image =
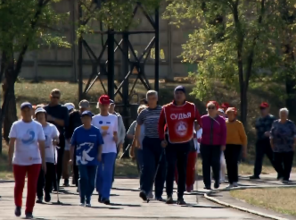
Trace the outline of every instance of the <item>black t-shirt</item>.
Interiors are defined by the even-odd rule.
[[[80,126],[82,125],[80,112],[75,110],[76,111],[72,111],[69,115],[69,122],[67,127],[66,128],[66,136],[65,134],[66,139],[71,139],[72,136],[75,129]]]
[[[63,127],[56,124],[52,121],[48,121],[56,126],[60,133],[60,138],[62,135],[62,137],[64,136],[65,128],[66,127],[68,126],[69,115],[67,107],[63,106],[59,104],[59,105],[54,106],[50,106],[48,105],[44,107],[44,108],[49,116],[50,115],[55,118],[62,120],[64,120],[64,125]]]

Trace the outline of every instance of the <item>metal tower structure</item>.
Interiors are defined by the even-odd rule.
[[[109,29],[105,32],[102,27],[102,22],[100,25],[100,31],[97,31],[93,34],[99,34],[102,36],[107,36],[107,40],[101,40],[102,48],[98,57],[96,56],[94,51],[83,37],[83,35],[79,38],[78,45],[78,58],[79,92],[79,100],[83,99],[85,96],[91,89],[98,79],[106,95],[107,93],[112,100],[118,95],[121,97],[122,103],[116,103],[116,106],[120,106],[125,119],[129,117],[129,108],[134,104],[130,103],[135,86],[140,81],[147,90],[151,89],[149,82],[145,75],[145,66],[148,56],[151,52],[153,46],[155,49],[155,81],[154,88],[157,92],[159,89],[159,11],[157,7],[153,17],[149,15],[149,14],[142,4],[138,2],[135,5],[133,12],[133,20],[137,11],[141,10],[146,19],[148,20],[153,29],[152,31],[133,31],[129,30],[129,26],[125,31],[120,32]],[[130,35],[139,35],[141,34],[148,34],[152,35],[150,42],[147,42],[146,48],[137,55],[129,38]],[[85,86],[83,86],[83,67],[85,60],[83,60],[82,53],[83,49],[87,52],[90,63],[91,61],[92,69],[89,78]],[[114,55],[116,51],[120,51],[122,56],[121,63],[121,79],[115,79],[115,73],[114,69],[115,63]],[[82,21],[82,9],[80,4],[79,6],[79,20],[81,25],[85,25],[88,21]],[[129,89],[129,80],[130,76],[136,74],[136,77],[130,90]],[[99,9],[102,2],[107,0],[94,0],[97,9]],[[106,89],[102,81],[102,76],[107,77],[107,87]],[[107,49],[108,56],[107,60],[102,60],[103,54]],[[119,41],[115,40],[115,35],[121,35],[121,40]],[[121,82],[117,85],[114,80],[120,80]]]

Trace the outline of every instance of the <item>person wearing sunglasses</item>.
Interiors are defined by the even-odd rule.
[[[212,168],[215,182],[214,184],[214,188],[219,188],[220,184],[220,163],[221,153],[225,150],[226,140],[226,134],[227,132],[225,118],[219,116],[218,112],[219,104],[215,101],[209,101],[206,106],[207,108],[208,114],[201,116],[201,122],[203,126],[203,131],[201,141],[201,145],[200,149],[202,157],[203,175],[203,180],[205,185],[205,189],[211,190],[211,166]]]
[[[26,219],[33,219],[33,210],[35,203],[38,179],[41,167],[46,173],[45,152],[45,135],[41,124],[38,122],[32,119],[32,104],[28,102],[23,102],[20,107],[22,118],[19,120],[13,123],[9,134],[10,139],[9,144],[8,160],[9,164],[13,164],[13,170],[15,182],[14,192],[15,210],[15,214],[17,217],[21,216],[22,198],[23,190],[25,185],[26,175],[27,177],[27,194],[25,215],[26,213]]]
[[[48,105],[44,106],[45,111],[46,109],[47,115],[47,121],[55,125],[59,131],[60,134],[59,139],[57,161],[57,170],[56,168],[57,176],[57,181],[54,181],[54,190],[56,191],[59,186],[60,181],[63,169],[63,158],[65,147],[65,128],[67,128],[69,115],[67,107],[63,106],[64,105],[59,104],[61,96],[61,93],[59,89],[53,89],[50,94],[50,101]]]
[[[256,148],[256,155],[254,169],[254,174],[249,178],[253,180],[260,179],[260,175],[262,170],[262,166],[264,157],[265,154],[268,157],[273,167],[276,169],[273,158],[274,158],[273,152],[271,147],[269,138],[270,134],[270,131],[273,123],[276,119],[275,116],[271,115],[269,112],[269,104],[266,102],[262,102],[259,107],[260,111],[260,116],[256,121],[255,126],[257,135]],[[277,178],[280,179],[280,173]]]

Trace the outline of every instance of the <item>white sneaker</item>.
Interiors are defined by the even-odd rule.
[[[84,207],[86,205],[84,203],[80,203],[80,206]]]
[[[238,183],[236,182],[235,181],[232,185],[234,186],[232,187],[238,187]]]
[[[229,188],[227,189],[232,188],[235,186],[233,184],[229,184],[226,188]]]
[[[86,206],[87,207],[91,207],[91,204],[90,203],[86,203],[85,207]]]

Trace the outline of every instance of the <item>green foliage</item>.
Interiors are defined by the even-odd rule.
[[[195,31],[189,35],[189,39],[183,46],[183,52],[181,56],[184,62],[193,63],[198,63],[198,74],[190,74],[195,76],[196,82],[196,87],[193,92],[199,99],[203,99],[208,98],[213,90],[213,82],[218,80],[228,88],[238,90],[243,88],[247,91],[250,83],[255,83],[259,81],[263,78],[273,81],[283,81],[283,74],[289,72],[295,72],[295,62],[291,63],[285,67],[284,60],[287,60],[282,52],[283,39],[288,40],[290,42],[295,41],[295,23],[290,24],[282,17],[283,3],[290,13],[295,11],[294,5],[296,4],[295,0],[286,1],[282,0],[275,1],[261,0],[250,1],[236,0],[186,0],[180,1],[174,0],[170,0],[166,9],[164,17],[171,20],[171,23],[180,27],[187,26],[195,27]]]
[[[10,53],[19,52],[27,45],[29,49],[35,49],[46,46],[49,46],[53,44],[63,47],[70,47],[71,45],[65,41],[65,37],[61,35],[53,35],[49,33],[60,24],[65,23],[68,14],[58,14],[54,11],[52,6],[60,0],[0,0],[0,50],[5,51]]]
[[[136,5],[139,4],[144,8],[145,8],[149,15],[153,15],[157,7],[159,7],[161,0],[126,0],[122,1],[114,0],[103,1],[98,5],[92,2],[94,0],[80,0],[82,8],[82,15],[80,27],[78,30],[78,34],[85,33],[91,33],[100,28],[98,22],[102,22],[103,28],[105,32],[109,28],[118,31],[123,31],[127,28],[140,22],[139,20],[133,19],[133,12]],[[92,24],[97,23],[94,25]]]

